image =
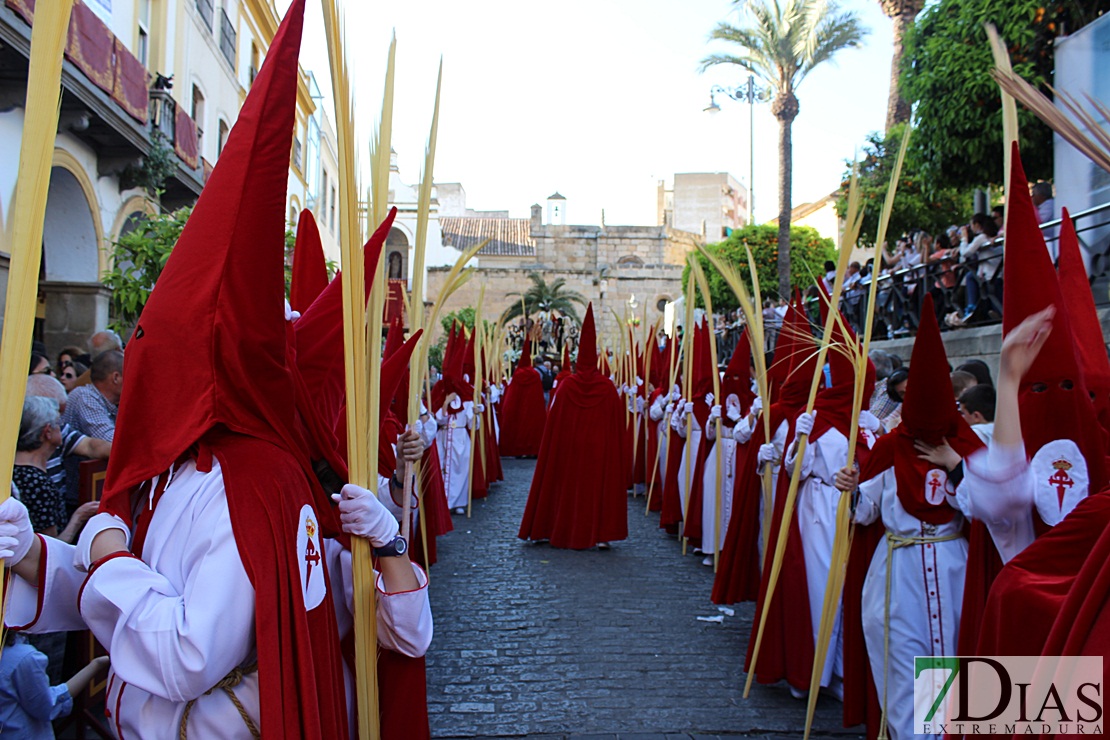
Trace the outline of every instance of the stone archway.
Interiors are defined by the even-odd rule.
[[[44,342],[51,353],[66,345],[84,346],[90,334],[107,325],[108,293],[99,283],[104,259],[101,243],[102,232],[98,217],[99,211],[94,191],[84,172],[65,160],[56,158],[50,177],[43,232],[43,256],[40,270],[39,311],[36,322],[36,337]]]
[[[397,280],[408,280],[409,274],[408,264],[409,260],[409,241],[407,235],[400,229],[393,227],[388,234],[385,245],[386,260],[385,265],[387,278]]]

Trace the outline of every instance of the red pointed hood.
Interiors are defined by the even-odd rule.
[[[901,411],[902,422],[897,429],[902,434],[934,445],[939,444],[941,439],[954,437],[963,421],[956,406],[945,350],[937,324],[931,295],[926,294],[923,301],[920,321],[911,356],[908,381]]]
[[[382,353],[383,362],[389,358],[404,344],[405,340],[403,335],[404,331],[400,315],[395,315],[390,322],[387,334],[385,346]]]
[[[714,338],[708,324],[708,320],[704,319],[702,323],[695,326],[694,345],[693,390],[695,401],[704,400],[705,396],[713,391],[713,374],[717,369],[713,367],[710,343]]]
[[[777,402],[787,409],[801,410],[807,403],[814,373],[817,368],[817,349],[808,320],[799,298],[791,306],[784,321],[782,330],[786,335],[785,355],[783,359],[787,369],[779,389]],[[774,363],[777,367],[780,363],[777,350]]]
[[[473,385],[476,381],[475,352],[475,348],[478,318],[476,316],[476,327],[470,331],[469,337],[464,350],[462,358],[462,370],[465,378]]]
[[[528,368],[532,367],[531,354],[531,341],[526,335],[523,342],[522,351],[521,355],[517,363],[517,369],[524,368]]]
[[[579,339],[579,346],[576,364],[576,372],[580,374],[594,372],[599,372],[596,331],[592,303],[591,301],[587,307],[581,328]]]
[[[408,377],[410,360],[423,329],[419,329],[406,341],[402,341],[398,347],[382,362],[380,380],[379,408],[385,409],[391,406],[398,389]]]
[[[1080,371],[1076,348],[1077,338],[1040,229],[1016,144],[1013,149],[1007,214],[1004,278],[1003,336],[1029,316],[1051,305],[1057,307],[1051,334],[1019,386],[1019,399],[1024,443],[1035,468],[1041,467],[1040,457],[1049,456],[1055,458],[1047,463],[1062,462],[1071,466],[1068,474],[1079,481],[1087,472],[1090,492],[1099,491],[1106,484],[1105,446],[1083,375]],[[1046,510],[1040,503],[1056,498],[1055,491],[1038,492],[1038,510],[1047,523],[1055,524],[1062,512]],[[1083,457],[1082,461],[1075,459],[1075,446]],[[1074,494],[1080,485],[1068,490]]]
[[[838,310],[839,320],[834,322],[831,331],[831,341],[827,356],[830,371],[831,383],[820,390],[814,408],[818,412],[812,438],[817,439],[832,426],[848,437],[855,403],[856,369],[851,357],[858,349],[858,340],[847,320]],[[875,383],[875,368],[868,358],[862,402],[864,408],[868,407]],[[819,286],[821,292],[819,303],[822,325],[827,323],[830,297],[823,287]]]
[[[286,363],[286,327],[284,319],[284,239],[289,158],[295,119],[299,55],[304,1],[295,0],[281,25],[215,167],[143,311],[126,352],[126,377],[130,380],[122,395],[102,508],[130,520],[129,490],[165,470],[208,431],[221,425],[237,433],[264,440],[303,458],[296,429],[293,380]],[[151,382],[168,368],[174,368],[172,383]]]
[[[777,336],[772,360],[767,369],[767,378],[772,404],[777,401],[790,374],[796,351],[797,327],[804,316],[799,316],[796,305],[799,299],[796,295],[788,306]],[[769,400],[764,398],[765,403]]]
[[[317,224],[311,211],[304,208],[299,217],[293,257],[292,274],[289,300],[292,310],[303,314],[329,283],[325,257]]]
[[[1110,419],[1110,359],[1107,354],[1101,326],[1083,260],[1074,224],[1066,207],[1063,211],[1060,239],[1060,253],[1058,265],[1058,277],[1062,295],[1072,327],[1081,372],[1088,390],[1092,395],[1094,405],[1104,428],[1110,429],[1107,423]]]
[[[749,332],[744,328],[734,349],[729,362],[725,370],[721,385],[721,393],[725,400],[732,394],[738,395],[742,413],[747,413],[756,395],[751,391],[751,350]]]

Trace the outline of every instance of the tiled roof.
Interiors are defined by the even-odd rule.
[[[444,245],[463,251],[488,238],[490,242],[480,251],[478,255],[505,256],[534,256],[536,252],[535,244],[530,235],[530,219],[481,218],[469,217],[441,217],[439,221]]]

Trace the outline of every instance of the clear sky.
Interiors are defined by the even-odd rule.
[[[527,217],[531,203],[542,202],[556,190],[566,197],[569,223],[597,224],[604,208],[607,224],[655,225],[657,182],[679,172],[728,171],[746,183],[749,166],[748,105],[718,97],[721,113],[704,113],[712,84],[737,85],[747,80],[743,70],[721,67],[700,74],[698,61],[713,50],[706,37],[718,20],[738,21],[738,12],[729,0],[563,0],[554,3],[523,0],[428,0],[388,3],[362,0],[347,3],[348,55],[351,59],[361,133],[368,136],[378,115],[389,38],[395,28],[398,40],[394,140],[403,180],[418,182],[431,115],[439,56],[444,56],[444,80],[435,181],[463,183],[471,209],[508,210],[513,217]],[[838,188],[845,164],[863,144],[865,135],[884,127],[892,32],[877,0],[845,0],[844,7],[857,11],[870,32],[863,49],[843,51],[834,61],[811,74],[798,89],[801,112],[794,125],[794,205],[815,200]],[[777,216],[777,123],[765,104],[757,106],[755,125],[755,204],[757,221]],[[319,3],[309,3],[301,62],[315,73],[331,108],[326,44]]]

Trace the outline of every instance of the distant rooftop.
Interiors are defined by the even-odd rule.
[[[463,251],[488,238],[491,240],[478,254],[492,256],[534,256],[536,252],[535,244],[530,235],[531,224],[529,219],[470,217],[441,217],[439,221],[444,245]]]
[[[556,191],[555,193],[547,198],[547,200],[566,200],[566,198]]]

